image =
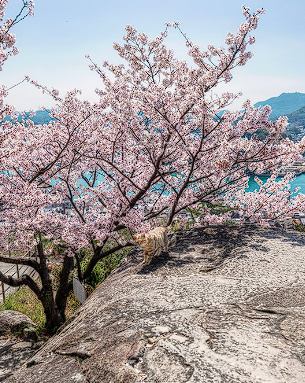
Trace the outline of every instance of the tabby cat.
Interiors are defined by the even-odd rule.
[[[154,255],[159,256],[162,250],[168,252],[168,236],[167,234],[168,228],[164,227],[157,227],[150,231],[139,234],[133,235],[134,242],[142,248],[144,252],[144,258],[143,265],[148,265],[151,261]]]

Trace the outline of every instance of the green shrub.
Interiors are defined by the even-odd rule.
[[[125,248],[112,254],[98,262],[92,271],[91,275],[85,280],[85,284],[86,284],[94,288],[99,284],[104,281],[114,268],[115,268],[119,265],[122,259],[130,250],[130,248]],[[85,270],[87,266],[90,261],[90,257],[86,256],[81,262],[81,266],[82,270]]]
[[[294,226],[295,230],[299,231],[300,232],[305,232],[305,226],[300,223],[295,223]]]

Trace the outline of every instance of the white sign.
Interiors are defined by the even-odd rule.
[[[87,293],[85,287],[81,284],[77,278],[73,276],[73,291],[76,298],[82,303],[87,299]]]

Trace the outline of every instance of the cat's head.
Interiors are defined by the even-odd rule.
[[[140,234],[136,234],[132,236],[135,243],[136,244],[140,246],[144,244],[145,242],[146,244],[146,233],[142,233]]]

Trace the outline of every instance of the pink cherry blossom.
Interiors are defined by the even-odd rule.
[[[2,203],[0,233],[2,249],[38,249],[41,263],[46,265],[42,236],[61,248],[63,255],[63,285],[57,294],[68,291],[67,282],[72,268],[71,257],[79,262],[83,248],[91,249],[92,256],[85,271],[78,269],[79,278],[86,279],[98,261],[111,253],[131,245],[130,234],[149,230],[153,227],[178,222],[182,227],[188,223],[191,215],[196,226],[203,224],[219,224],[229,220],[232,208],[245,219],[267,224],[268,220],[292,214],[304,208],[305,196],[290,189],[291,174],[278,180],[279,171],[302,157],[305,147],[305,138],[298,143],[282,137],[287,125],[287,118],[281,117],[275,121],[270,120],[271,107],[254,108],[249,101],[244,102],[242,111],[219,113],[241,95],[228,92],[216,95],[214,89],[221,82],[230,82],[236,67],[245,65],[253,54],[247,48],[256,41],[250,34],[257,28],[262,9],[252,14],[249,8],[243,7],[245,20],[235,33],[228,33],[223,47],[209,46],[203,49],[191,41],[176,21],[152,39],[128,25],[122,44],[115,43],[114,48],[126,64],[114,65],[106,61],[100,67],[88,56],[91,70],[95,71],[100,82],[96,91],[100,99],[94,103],[81,100],[81,90],[73,89],[64,96],[54,89],[50,89],[27,77],[26,79],[41,91],[50,95],[58,103],[50,111],[51,121],[44,125],[35,125],[31,120],[2,123],[0,156],[2,167],[0,174],[0,197]],[[177,59],[173,51],[166,46],[168,32],[179,33],[193,64]],[[269,171],[271,176],[264,185],[258,180],[259,190],[251,193],[246,192],[250,175],[261,174]],[[259,140],[257,132],[260,128],[268,132],[265,140]],[[221,217],[215,213],[215,206],[226,207],[225,212]],[[11,36],[5,46],[11,49],[16,40]],[[3,99],[7,89],[1,88],[0,95]]]

